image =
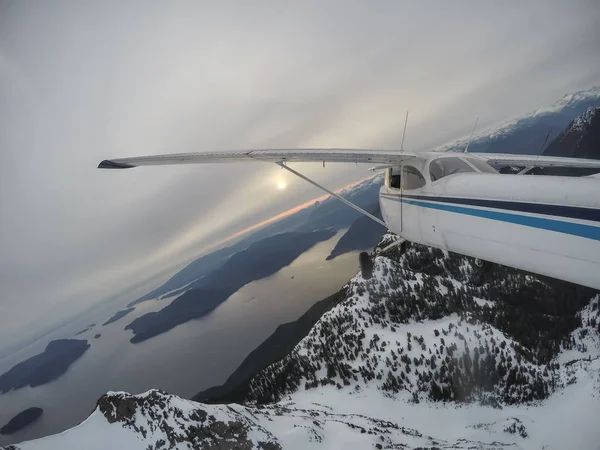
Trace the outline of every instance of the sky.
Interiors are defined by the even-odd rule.
[[[49,327],[135,285],[138,291],[154,287],[206,247],[259,222],[321,195],[315,188],[268,164],[143,168],[121,171],[102,171],[95,168],[101,159],[163,153],[251,148],[308,147],[399,148],[406,110],[411,111],[404,148],[418,152],[468,134],[478,116],[480,128],[553,102],[570,92],[600,83],[600,11],[595,1],[491,2],[304,1],[209,2],[195,1],[0,1],[0,343],[10,343]],[[365,167],[302,165],[296,167],[333,189],[365,176]],[[287,189],[276,189],[283,180]]]

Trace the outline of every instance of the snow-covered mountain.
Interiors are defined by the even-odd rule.
[[[580,343],[568,334],[579,322],[575,315],[580,306],[586,305],[593,291],[550,280],[541,281],[522,272],[504,267],[494,267],[494,273],[481,274],[468,258],[421,246],[414,246],[399,261],[383,256],[376,258],[376,281],[366,283],[357,276],[349,285],[348,299],[325,315],[292,353],[254,378],[244,400],[261,403],[279,400],[299,388],[309,389],[331,384],[342,389],[360,389],[359,380],[392,394],[409,393],[414,402],[426,399],[438,400],[476,401],[486,404],[511,404],[544,399],[562,385],[555,359],[560,348],[571,349]],[[594,337],[598,334],[598,300],[591,303],[595,316],[591,320],[586,309],[584,323],[594,329]]]
[[[588,108],[585,113],[575,118],[563,132],[549,145],[544,154],[548,155],[565,156],[581,158],[587,158],[600,159],[600,106]]]
[[[480,152],[526,154],[539,154],[543,149],[543,145],[551,142],[577,117],[584,113],[591,107],[600,106],[600,85],[592,88],[565,95],[562,99],[548,106],[542,107],[523,115],[516,116],[492,127],[478,131],[474,135],[469,147],[469,152]],[[463,151],[468,140],[468,136],[455,142],[441,146],[437,151]]]
[[[345,298],[327,311],[287,357],[256,374],[245,387],[244,404],[210,405],[186,400],[155,390],[136,396],[125,393],[109,393],[102,397],[92,415],[81,425],[58,435],[20,444],[14,448],[29,449],[111,448],[146,449],[191,448],[222,449],[395,448],[482,449],[556,448],[585,449],[598,448],[600,432],[596,422],[600,412],[600,296],[591,290],[497,266],[483,272],[476,268],[471,259],[420,246],[411,246],[403,256],[392,254],[375,258],[375,276],[367,282],[358,275],[347,284]]]

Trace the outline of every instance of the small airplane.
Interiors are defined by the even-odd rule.
[[[492,262],[594,288],[600,290],[600,179],[593,177],[524,176],[531,168],[560,167],[600,169],[600,160],[524,155],[477,153],[383,151],[358,149],[294,149],[262,150],[258,149],[208,153],[192,153],[135,157],[102,161],[98,167],[108,169],[124,169],[138,166],[253,161],[274,163],[342,201],[362,214],[383,225],[401,238],[391,246],[413,242],[473,257],[479,262]],[[287,165],[293,162],[338,162],[375,164],[374,170],[385,169],[385,181],[380,190],[379,199],[383,221]],[[518,174],[499,174],[491,165],[524,167]],[[360,259],[362,272],[367,278],[373,263],[362,253]]]

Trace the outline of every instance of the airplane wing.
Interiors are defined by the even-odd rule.
[[[289,162],[345,162],[386,164],[393,165],[416,156],[415,154],[402,151],[360,149],[342,149],[338,148],[322,149],[272,149],[238,150],[221,152],[201,153],[186,153],[122,158],[102,161],[97,168],[112,169],[120,169],[151,165],[197,164],[252,161],[258,161],[278,163]]]
[[[596,168],[600,169],[600,160],[563,157],[558,157],[539,155],[498,154],[490,153],[467,153],[471,156],[475,156],[485,161],[490,165],[503,164],[503,165],[532,167],[562,167],[585,168]]]

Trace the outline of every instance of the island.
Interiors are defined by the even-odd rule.
[[[76,332],[76,336],[84,333],[92,329],[95,325],[96,324],[91,324],[86,327],[86,328],[82,330],[77,333]]]
[[[101,337],[101,334],[99,333],[95,335],[94,338],[97,339]]]
[[[105,322],[101,326],[105,326],[117,321],[130,313],[136,309],[134,307],[130,307],[125,309],[124,309],[117,312],[110,318]]]
[[[5,425],[0,429],[0,434],[5,435],[13,434],[18,431],[27,427],[40,418],[43,413],[43,409],[38,407],[30,407],[15,416]]]
[[[73,362],[82,356],[91,346],[86,340],[66,339],[50,341],[43,352],[17,364],[8,371],[0,376],[0,394],[28,386],[35,387],[48,383],[58,378],[66,372]]]
[[[207,315],[244,285],[271,275],[293,262],[296,258],[319,242],[328,240],[335,235],[337,231],[328,229],[305,232],[287,232],[274,235],[252,244],[247,248],[230,257],[226,263],[206,276],[190,285],[186,291],[161,310],[145,314],[128,324],[125,329],[133,331],[134,335],[129,341],[137,343],[167,331],[180,324]]]

